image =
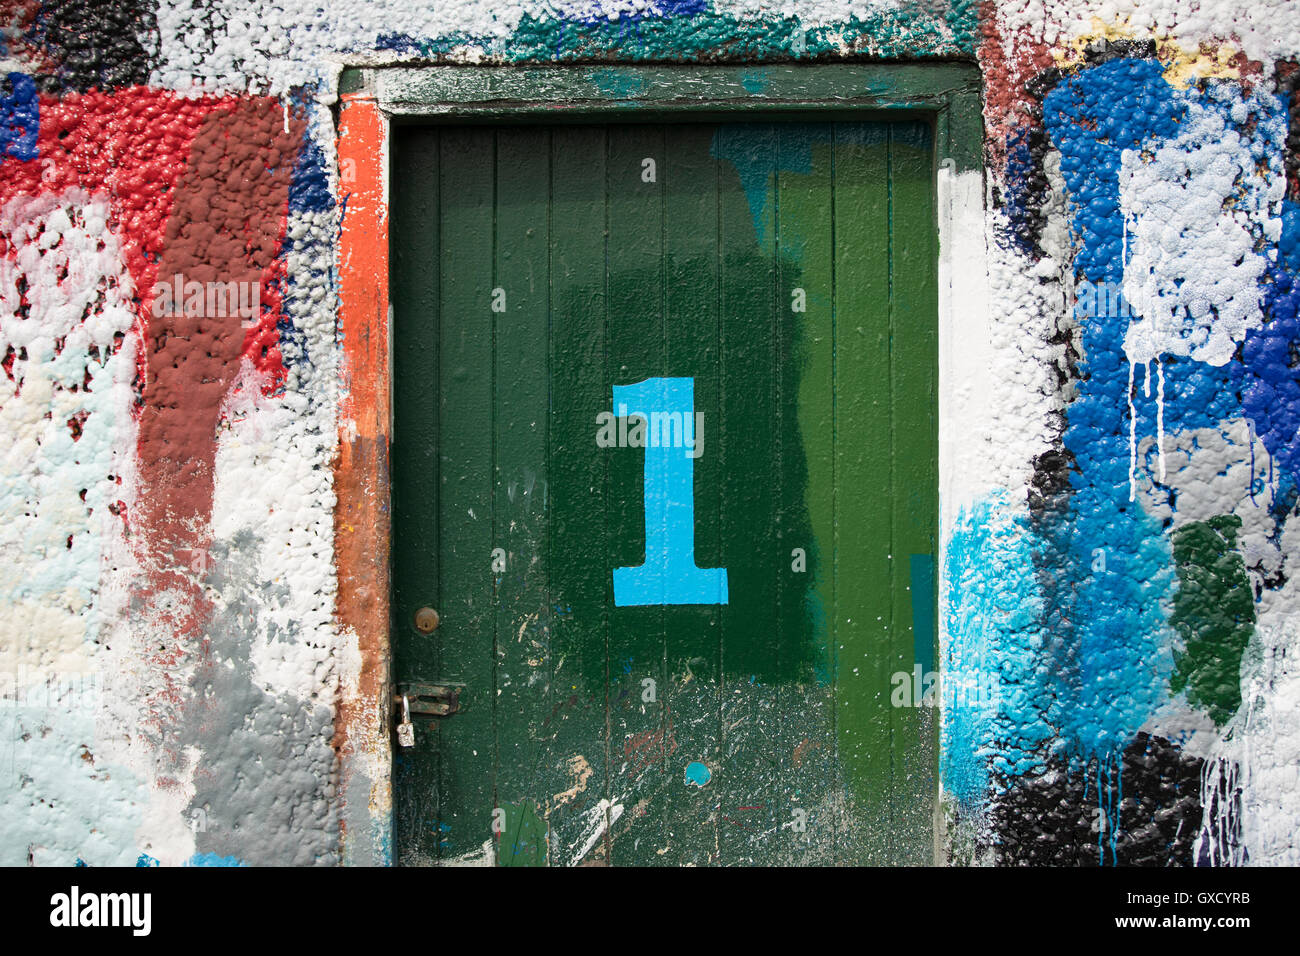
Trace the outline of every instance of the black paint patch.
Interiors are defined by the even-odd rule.
[[[1300,61],[1280,61],[1276,64],[1278,88],[1278,93],[1287,98],[1288,108],[1288,131],[1284,152],[1284,162],[1288,185],[1287,197],[1293,201],[1300,202]]]
[[[1071,772],[1062,758],[1049,756],[1046,768],[1032,777],[1002,777],[997,781],[1006,791],[997,798],[992,811],[994,830],[998,835],[997,852],[1000,864],[1078,866],[1192,866],[1194,842],[1202,823],[1201,786],[1202,759],[1188,755],[1166,739],[1139,733],[1124,751],[1121,772],[1100,773],[1095,761],[1086,771]]]
[[[146,84],[156,57],[159,42],[155,4],[149,0],[47,0],[42,6],[32,30],[33,40],[53,63],[53,71],[40,77],[43,91],[54,94],[69,90],[83,92],[93,89],[109,91],[124,87]]]

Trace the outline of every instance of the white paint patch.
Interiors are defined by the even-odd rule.
[[[1203,855],[1216,865],[1300,865],[1300,842],[1295,841],[1296,821],[1300,819],[1300,630],[1293,615],[1259,622],[1242,661],[1242,704],[1204,770],[1202,795],[1205,817],[1202,832],[1196,844],[1196,859]],[[1236,847],[1224,854],[1223,844]]]
[[[601,838],[624,813],[624,804],[602,798],[598,803],[583,814],[581,836],[570,848],[570,854],[566,866],[576,866],[592,850]]]
[[[113,234],[107,230],[108,202],[74,189],[62,195],[18,198],[0,209],[0,233],[11,254],[0,259],[0,356],[12,349],[11,377],[0,378],[0,429],[7,441],[0,468],[0,563],[7,569],[0,583],[0,671],[6,679],[0,717],[6,728],[0,759],[9,770],[0,792],[0,862],[12,866],[31,862],[70,865],[79,858],[94,865],[132,865],[137,857],[135,829],[148,810],[152,760],[134,747],[138,722],[121,712],[137,710],[142,688],[118,657],[130,644],[116,640],[132,567],[121,521],[109,508],[133,500],[135,427],[131,415],[137,339],[133,333],[132,284]]]
[[[1222,0],[1072,0],[1068,3],[1046,3],[1042,0],[997,0],[997,10],[1007,33],[1019,29],[1050,46],[1064,46],[1075,38],[1097,35],[1099,25],[1122,27],[1130,35],[1155,37],[1173,42],[1183,50],[1197,52],[1204,45],[1212,50],[1224,44],[1241,49],[1250,59],[1263,62],[1296,55],[1296,37],[1300,35],[1300,5],[1291,0],[1252,0],[1248,3],[1233,3]]]
[[[1258,248],[1264,238],[1275,242],[1281,231],[1280,206],[1286,184],[1280,156],[1261,156],[1257,141],[1247,141],[1227,123],[1223,112],[1188,96],[1186,117],[1177,136],[1149,151],[1123,150],[1119,183],[1127,247],[1123,292],[1134,313],[1123,344],[1130,363],[1145,365],[1164,355],[1184,356],[1219,367],[1227,363],[1248,331],[1259,327],[1263,319],[1260,280],[1270,261]],[[1232,106],[1243,121],[1251,113],[1267,115],[1261,102],[1243,99]]]

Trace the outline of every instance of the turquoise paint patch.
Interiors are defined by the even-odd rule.
[[[927,123],[895,121],[841,124],[727,124],[719,127],[711,144],[710,153],[716,159],[730,163],[735,169],[752,214],[756,238],[761,247],[767,242],[766,209],[777,172],[811,175],[814,147],[826,148],[831,145],[867,147],[884,145],[891,137],[901,146],[930,149],[931,133]]]
[[[632,99],[644,91],[645,85],[644,77],[637,75],[632,75],[620,70],[607,69],[594,71],[591,76],[592,81],[601,93],[612,98],[623,99]]]
[[[765,69],[760,71],[746,71],[741,78],[741,82],[748,93],[755,94],[760,93],[766,89],[768,84],[768,73]]]
[[[796,18],[759,17],[744,19],[706,11],[691,15],[619,20],[524,16],[509,39],[489,38],[459,32],[433,37],[416,37],[400,33],[381,34],[375,39],[377,48],[433,58],[449,55],[460,46],[477,46],[495,60],[517,63],[588,62],[750,62],[769,60],[843,60],[846,52],[879,58],[973,57],[978,45],[978,8],[974,0],[951,0],[946,9],[927,0],[917,0],[898,7],[809,29]]]
[[[1044,609],[1034,561],[1034,539],[1023,504],[1013,506],[1005,492],[1000,491],[959,514],[946,553],[947,594],[943,610],[947,636],[944,657],[940,768],[945,789],[964,805],[980,805],[990,792],[992,772],[1012,778],[1044,765],[1041,745],[1055,733],[1045,718],[1050,700],[1049,677],[1039,666],[1043,643],[1040,622]]]
[[[704,763],[696,761],[688,764],[685,770],[685,782],[689,785],[700,787],[707,785],[710,781],[712,775],[710,770]]]
[[[139,868],[160,867],[160,861],[146,854],[141,853],[138,858],[135,866]]]

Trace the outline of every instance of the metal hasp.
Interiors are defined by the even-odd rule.
[[[397,684],[393,700],[396,706],[402,707],[404,698],[409,702],[409,712],[414,715],[429,717],[444,717],[453,715],[460,710],[460,694],[464,685],[417,682],[404,682]]]

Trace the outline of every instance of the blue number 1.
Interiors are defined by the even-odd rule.
[[[645,514],[645,563],[636,567],[619,567],[612,570],[615,606],[685,604],[724,604],[728,603],[727,569],[696,567],[694,547],[694,460],[702,452],[703,435],[694,410],[692,377],[671,378],[651,378],[637,384],[613,387],[614,414],[624,418],[639,417],[645,420],[644,510]]]

